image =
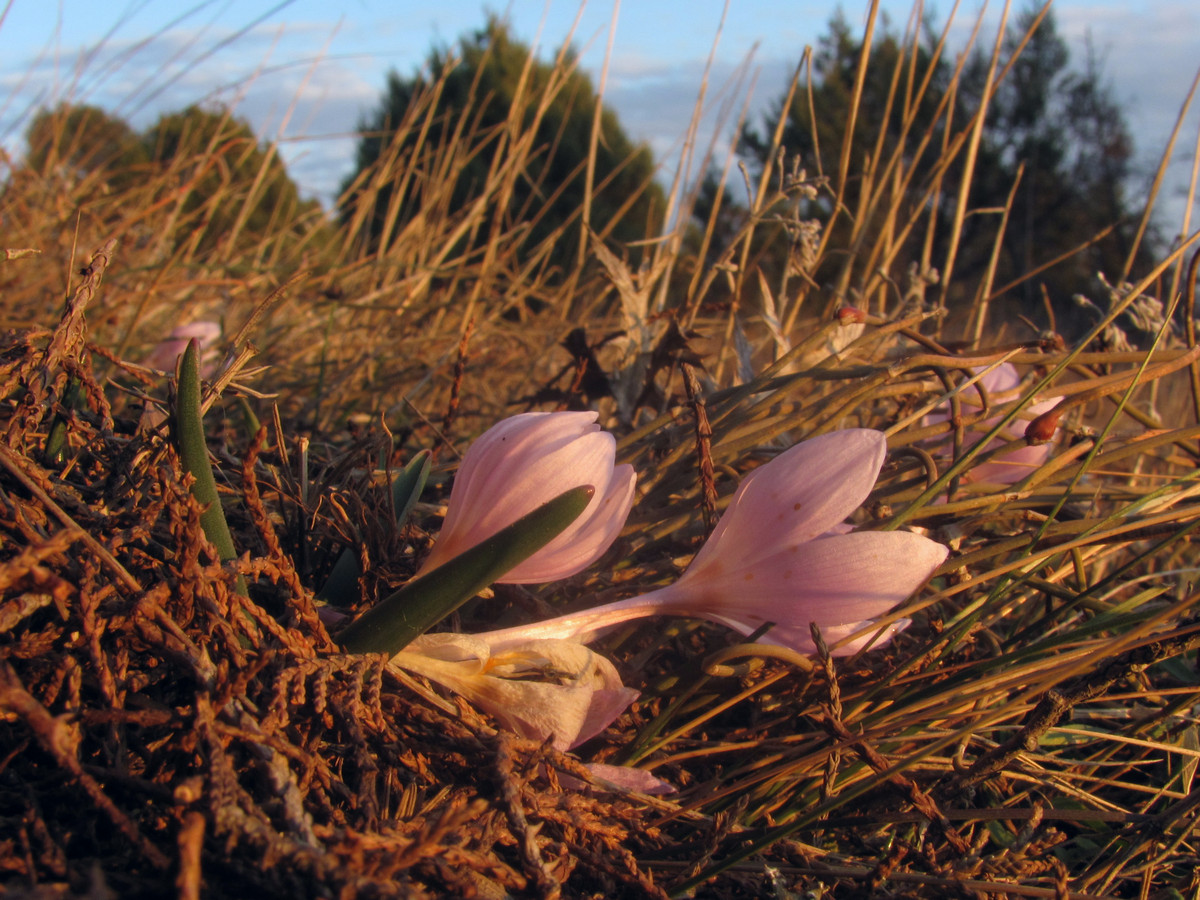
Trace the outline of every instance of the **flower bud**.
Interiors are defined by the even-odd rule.
[[[498,580],[502,583],[542,583],[568,577],[590,565],[606,551],[622,528],[633,503],[636,477],[631,465],[615,465],[615,438],[595,425],[596,412],[525,413],[505,419],[479,437],[468,450],[456,475],[441,533],[419,573],[429,572],[568,490],[585,485],[594,486],[595,494],[583,513],[557,537]]]
[[[1061,406],[1056,406],[1033,419],[1026,428],[1024,435],[1027,442],[1030,446],[1042,445],[1052,440],[1057,432],[1062,414]]]

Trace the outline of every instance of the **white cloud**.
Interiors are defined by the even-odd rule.
[[[354,131],[363,112],[377,102],[384,84],[378,59],[367,54],[335,55],[325,53],[329,23],[303,23],[286,26],[263,25],[240,34],[226,29],[177,30],[160,33],[150,40],[112,40],[94,50],[83,49],[26,59],[22,67],[0,72],[0,134],[8,153],[20,154],[24,129],[35,109],[61,102],[90,103],[107,109],[139,128],[148,127],[159,115],[197,103],[219,103],[232,106],[236,115],[249,122],[261,139],[281,139],[280,153],[304,191],[329,203],[352,164],[355,144]]]

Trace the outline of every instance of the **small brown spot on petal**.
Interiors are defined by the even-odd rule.
[[[801,509],[802,505],[799,501],[793,505],[793,509],[794,511],[798,511]]]
[[[752,581],[754,578],[754,573],[748,571],[744,576],[744,580],[748,581]]]

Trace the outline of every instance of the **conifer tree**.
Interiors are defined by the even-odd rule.
[[[521,232],[516,249],[530,254],[542,246],[552,264],[568,267],[577,249],[587,187],[587,168],[597,104],[596,89],[569,49],[554,63],[530,59],[530,48],[512,37],[506,24],[493,16],[483,29],[461,38],[456,56],[445,50],[432,50],[423,73],[405,77],[391,71],[379,107],[363,121],[354,174],[346,182],[341,206],[343,222],[353,222],[367,191],[372,212],[361,223],[372,246],[393,238],[403,224],[437,206],[444,214],[456,215],[482,201],[486,205],[488,225],[471,230],[476,246],[488,240],[496,223],[507,233]],[[631,142],[611,110],[602,108],[587,226],[602,238],[620,244],[644,239],[659,229],[665,204],[650,151]],[[381,164],[389,166],[383,182],[370,180]]]

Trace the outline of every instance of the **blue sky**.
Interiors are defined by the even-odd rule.
[[[507,17],[518,37],[552,53],[570,34],[598,84],[614,13],[613,0],[580,6],[575,0],[503,4],[441,0],[438,5],[402,0],[177,3],[160,0],[100,4],[78,0],[0,0],[0,141],[10,153],[20,151],[22,125],[35,107],[62,99],[99,104],[144,127],[160,113],[206,99],[229,101],[267,139],[279,138],[291,172],[308,193],[328,199],[352,164],[355,122],[377,102],[390,67],[407,74],[421,66],[432,44],[453,45],[461,33],[480,27],[489,8]],[[709,53],[715,52],[707,94],[710,133],[722,103],[730,102],[734,118],[746,98],[757,113],[780,94],[804,46],[818,40],[837,5],[805,0],[651,0],[625,0],[619,6],[605,93],[629,132],[669,161],[677,152],[700,88]],[[1200,5],[1191,0],[1146,0],[1140,3],[1099,0],[1055,0],[1059,28],[1078,61],[1091,45],[1128,116],[1144,170],[1152,170],[1200,62]],[[1172,217],[1178,221],[1199,115],[1192,111],[1172,171]],[[883,0],[882,8],[900,28],[912,12],[910,2]],[[964,38],[981,10],[978,4],[961,8],[955,32]],[[844,15],[855,28],[864,20],[867,2],[843,2]],[[999,5],[985,10],[985,41],[994,31]],[[951,4],[932,8],[935,21],[942,24]],[[728,137],[732,120],[716,133]]]

